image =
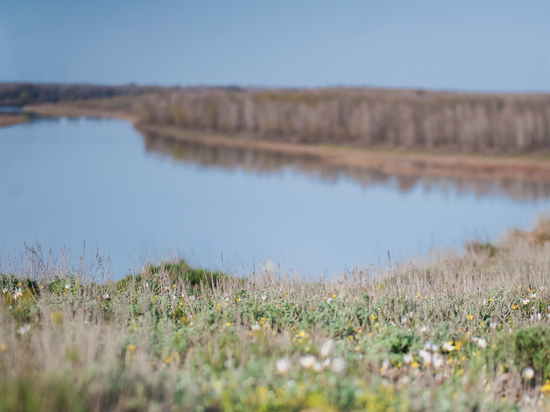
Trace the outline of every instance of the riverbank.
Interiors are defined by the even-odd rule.
[[[375,169],[391,175],[460,178],[479,180],[491,180],[504,179],[543,182],[550,182],[550,160],[545,157],[538,157],[534,154],[519,156],[491,156],[467,154],[454,154],[430,152],[412,152],[395,149],[391,150],[384,148],[368,150],[348,147],[295,143],[282,143],[266,140],[259,140],[254,135],[240,134],[231,135],[184,129],[178,127],[155,125],[139,122],[139,117],[129,109],[114,109],[98,107],[84,101],[81,106],[66,103],[33,105],[25,106],[25,111],[41,116],[70,117],[90,116],[95,117],[106,117],[122,119],[132,122],[139,132],[162,136],[176,141],[198,143],[213,147],[227,147],[260,150],[288,155],[311,156],[331,166]]]
[[[540,411],[550,408],[550,335],[548,331],[550,296],[548,250],[549,224],[543,220],[532,233],[512,232],[498,244],[471,244],[463,254],[448,253],[432,261],[350,271],[330,282],[310,282],[282,277],[269,267],[239,276],[192,269],[183,262],[147,268],[118,282],[96,283],[83,265],[75,273],[38,253],[20,272],[0,277],[0,410],[44,411],[49,410],[129,411],[172,410],[233,411],[242,410],[309,412],[336,411]],[[47,263],[37,267],[35,257]]]
[[[29,116],[23,114],[13,113],[0,113],[0,128],[22,124],[29,122],[32,120]]]

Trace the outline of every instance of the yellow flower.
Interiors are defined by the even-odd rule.
[[[298,337],[300,338],[304,338],[302,337],[306,336],[306,332],[302,330],[298,333]]]
[[[336,298],[336,296],[337,295],[333,294],[333,298]]]
[[[545,393],[550,393],[550,380],[546,380],[546,384],[544,385],[540,388],[540,392]]]
[[[239,298],[236,300],[239,302],[242,300]]]
[[[417,367],[418,369],[419,365],[417,361],[415,361],[412,363],[412,367],[416,369]]]
[[[376,316],[373,314],[372,316],[372,320],[375,321],[376,320]]]
[[[226,324],[227,327],[231,326],[231,324],[232,323],[228,322]]]
[[[468,319],[471,320],[473,319],[473,315],[469,314],[468,315]]]
[[[0,346],[0,350],[3,352],[7,350],[7,345],[4,343],[3,342]]]
[[[181,306],[184,304],[181,302],[178,303],[180,307]]]

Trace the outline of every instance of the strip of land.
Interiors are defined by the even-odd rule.
[[[223,147],[259,150],[290,155],[312,156],[331,166],[375,169],[391,175],[460,178],[483,180],[505,179],[540,182],[550,182],[550,160],[530,155],[526,157],[498,156],[490,156],[463,154],[422,153],[382,149],[374,149],[370,150],[339,146],[277,142],[257,139],[253,135],[239,134],[223,134],[185,129],[173,126],[156,125],[139,122],[138,116],[127,110],[111,110],[103,108],[79,107],[68,103],[25,106],[25,111],[42,116],[69,117],[85,116],[118,118],[131,121],[138,130],[144,133],[156,134],[175,141],[197,143],[213,147]]]
[[[29,117],[22,114],[12,113],[0,113],[0,127],[6,127],[29,122],[31,120]]]

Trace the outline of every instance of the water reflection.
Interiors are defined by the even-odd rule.
[[[217,147],[198,143],[177,141],[159,134],[144,133],[146,151],[151,153],[170,157],[177,161],[209,168],[216,167],[226,170],[235,170],[240,168],[248,172],[261,173],[271,173],[290,168],[323,180],[335,182],[341,178],[350,179],[357,182],[363,187],[374,185],[393,185],[403,193],[409,192],[413,187],[420,185],[426,193],[435,190],[446,193],[454,191],[460,194],[474,194],[476,198],[500,196],[515,200],[532,201],[550,198],[550,182],[503,179],[497,180],[475,180],[463,178],[438,178],[422,176],[413,176],[391,175],[379,170],[349,166],[345,167],[328,164],[317,157],[312,155],[277,153],[260,150],[229,147]]]

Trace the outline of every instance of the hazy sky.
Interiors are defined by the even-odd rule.
[[[550,91],[550,2],[546,0],[459,0],[454,1],[400,0],[358,1],[292,0],[263,1],[213,0],[182,1],[102,0],[0,0],[0,81],[77,82],[115,84],[134,82],[141,84],[219,85],[308,87],[336,85],[499,91]]]

